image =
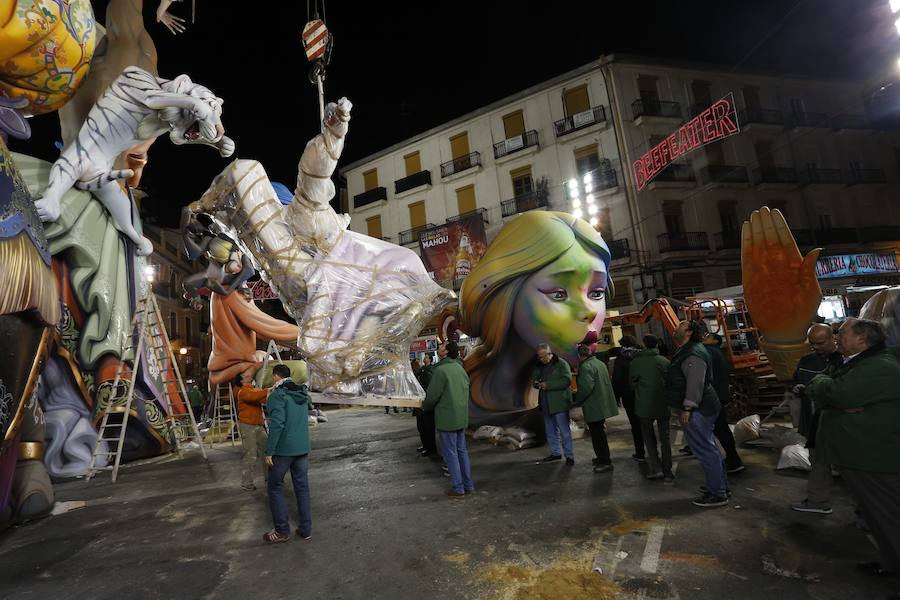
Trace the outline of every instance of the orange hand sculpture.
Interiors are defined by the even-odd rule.
[[[762,345],[779,381],[789,381],[800,357],[810,351],[805,339],[807,330],[815,315],[822,296],[815,270],[820,249],[815,249],[803,257],[781,212],[764,207],[752,213],[750,221],[742,225],[742,270],[745,300],[756,327],[760,330]]]

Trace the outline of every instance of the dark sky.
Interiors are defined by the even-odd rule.
[[[896,78],[894,63],[900,44],[886,0],[666,0],[619,3],[599,2],[544,2],[528,8],[526,2],[328,2],[324,18],[336,41],[325,87],[329,100],[345,95],[355,103],[343,165],[474,109],[597,58],[602,53],[632,53],[688,59],[814,75],[883,79]],[[300,33],[307,18],[306,2],[232,2],[197,0],[197,22],[176,38],[154,20],[156,2],[145,6],[146,24],[158,47],[160,76],[171,78],[183,71],[225,99],[223,123],[237,146],[236,157],[261,160],[272,180],[293,186],[298,158],[307,140],[317,132],[318,111],[315,89],[307,80],[308,65],[300,43]],[[174,147],[164,138],[153,146],[143,185],[151,194],[147,208],[165,224],[174,225],[181,206],[197,198],[228,162],[209,147]],[[33,118],[34,137],[26,144],[13,141],[12,148],[52,160],[56,153],[52,142],[59,138],[56,115]],[[99,22],[104,22],[106,1],[92,2]],[[191,0],[173,7],[176,14],[189,17]]]

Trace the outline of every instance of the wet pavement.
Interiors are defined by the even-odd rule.
[[[698,600],[741,599],[878,599],[900,589],[900,581],[871,579],[855,570],[855,562],[877,558],[871,541],[857,526],[847,489],[838,483],[832,516],[792,513],[788,504],[804,497],[805,475],[776,472],[777,452],[769,449],[742,449],[747,471],[731,478],[733,497],[727,508],[700,509],[689,503],[704,480],[696,459],[679,459],[676,486],[643,480],[642,465],[630,459],[633,450],[624,415],[608,421],[615,471],[596,475],[592,471],[590,438],[575,441],[576,466],[533,464],[548,453],[546,447],[516,451],[469,439],[476,493],[461,500],[447,500],[438,462],[416,456],[416,422],[406,413],[385,415],[380,408],[329,411],[329,421],[312,429],[311,473],[313,538],[267,547],[260,536],[272,526],[264,491],[244,492],[239,487],[240,448],[217,445],[206,462],[196,453],[123,468],[115,485],[104,472],[92,481],[74,480],[56,485],[59,514],[0,533],[0,599],[207,598],[427,598],[447,595],[469,598],[646,598]],[[297,513],[289,496],[293,527]]]

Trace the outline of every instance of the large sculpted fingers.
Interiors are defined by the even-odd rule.
[[[235,148],[235,144],[232,139],[224,135],[221,140],[217,144],[218,149],[219,147],[220,156],[225,157],[231,156],[234,152]]]

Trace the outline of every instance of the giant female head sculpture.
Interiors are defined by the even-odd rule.
[[[600,234],[585,221],[561,212],[534,211],[521,215],[503,227],[480,261],[463,283],[458,312],[458,328],[470,336],[481,338],[481,344],[466,357],[465,365],[471,380],[471,397],[476,407],[491,412],[519,411],[534,406],[527,393],[535,346],[543,342],[549,343],[554,352],[571,361],[577,360],[577,346],[589,331],[599,331],[605,316],[605,296],[610,287],[609,271],[610,253]]]

